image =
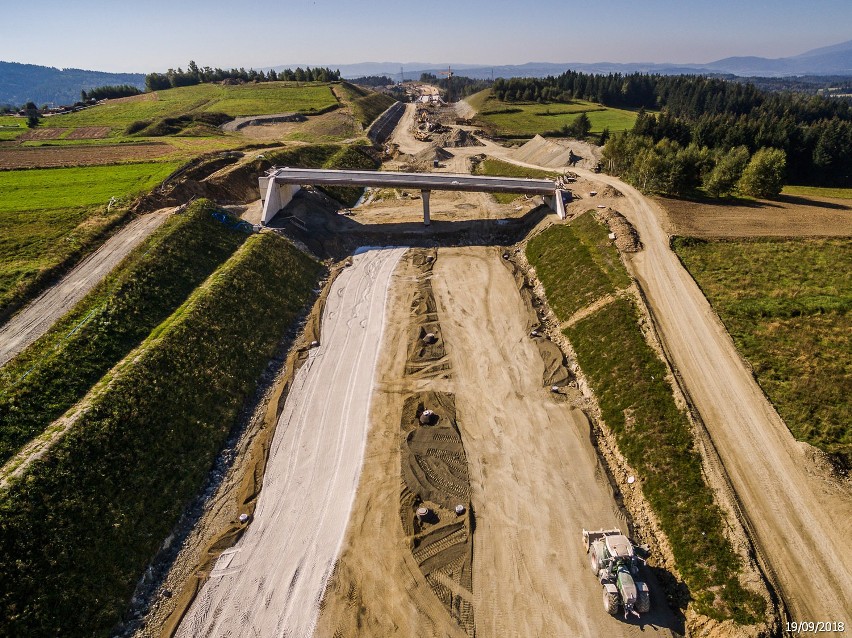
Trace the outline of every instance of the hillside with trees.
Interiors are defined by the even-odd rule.
[[[125,73],[109,73],[78,69],[61,69],[43,66],[0,61],[0,105],[17,106],[32,102],[40,106],[46,104],[72,104],[80,99],[81,91],[108,85],[130,85],[142,90],[144,86],[145,74]]]
[[[760,154],[758,165],[776,174],[781,171],[784,183],[815,185],[847,185],[852,177],[852,105],[846,100],[787,92],[766,92],[751,84],[694,76],[664,76],[640,74],[591,75],[570,71],[559,76],[540,79],[496,80],[493,95],[504,101],[570,102],[575,99],[592,100],[607,106],[641,109],[633,130],[608,140],[604,157],[608,169],[647,191],[683,194],[703,185],[709,194],[725,195],[734,191],[753,157],[762,149],[775,149],[779,152]]]

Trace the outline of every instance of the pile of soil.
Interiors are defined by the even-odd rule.
[[[539,135],[536,136],[516,150],[511,153],[511,157],[516,161],[554,168],[559,168],[571,165],[591,169],[598,164],[601,154],[601,148],[588,143],[575,140],[546,139]]]
[[[432,143],[430,146],[413,156],[412,162],[418,164],[430,164],[433,160],[444,161],[454,158],[452,153],[446,150],[436,143]]]
[[[643,246],[638,233],[632,225],[625,218],[622,214],[611,208],[607,208],[596,211],[599,218],[606,223],[611,232],[615,234],[615,243],[619,251],[630,253],[642,251]]]
[[[482,142],[477,139],[474,135],[463,129],[455,129],[444,138],[441,143],[443,147],[462,147],[485,146]]]
[[[617,189],[610,185],[607,185],[601,192],[602,197],[623,197],[623,194]]]

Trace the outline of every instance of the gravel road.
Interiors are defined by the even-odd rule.
[[[3,365],[49,330],[55,322],[71,309],[123,259],[166,220],[173,209],[169,208],[156,211],[139,217],[120,230],[58,282],[43,293],[0,327],[0,365]]]
[[[222,554],[178,630],[177,637],[216,636],[311,636],[319,613],[319,603],[340,550],[362,466],[371,397],[375,383],[378,352],[384,328],[385,302],[391,274],[405,249],[372,249],[354,255],[352,267],[345,269],[334,282],[323,314],[321,346],[314,348],[296,376],[277,426],[254,519],[239,542]]]
[[[623,193],[629,205],[618,203],[620,212],[637,228],[646,249],[629,257],[629,265],[647,296],[664,343],[700,413],[741,504],[751,533],[773,574],[793,621],[840,621],[852,627],[852,553],[848,552],[852,531],[852,499],[846,488],[829,478],[824,469],[816,465],[805,444],[797,442],[753,378],[724,327],[692,278],[669,248],[668,237],[661,229],[665,213],[634,189],[613,177],[577,170],[587,178],[613,186]]]

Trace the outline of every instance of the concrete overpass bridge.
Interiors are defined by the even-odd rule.
[[[515,193],[544,196],[545,200],[562,220],[566,216],[563,195],[566,190],[560,182],[548,179],[527,179],[444,173],[415,173],[322,169],[278,168],[259,178],[259,183],[263,209],[261,224],[267,224],[277,212],[286,206],[302,185],[379,187],[420,189],[422,195],[424,223],[427,227],[430,223],[429,196],[432,190],[464,191],[468,192]]]

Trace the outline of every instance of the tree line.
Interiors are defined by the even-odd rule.
[[[133,96],[143,93],[140,89],[131,85],[125,84],[123,85],[108,85],[94,88],[88,91],[81,89],[81,102],[86,102],[90,100],[98,101],[104,99],[113,99]]]
[[[785,178],[788,183],[823,185],[849,184],[852,177],[852,104],[845,100],[787,92],[766,92],[751,84],[697,76],[665,76],[642,74],[620,74],[598,75],[569,71],[559,76],[539,79],[515,78],[494,82],[494,96],[507,102],[522,101],[567,102],[576,99],[584,99],[615,107],[655,110],[658,114],[641,112],[634,128],[623,137],[645,139],[611,140],[607,159],[615,166],[625,166],[626,160],[621,154],[630,151],[636,156],[650,145],[661,157],[681,153],[681,160],[696,153],[685,151],[690,146],[713,159],[744,147],[750,158],[761,149],[777,149],[785,155]],[[702,161],[697,173],[688,182],[707,177],[706,162]],[[682,192],[682,187],[668,192]]]
[[[247,70],[243,68],[226,70],[221,68],[199,67],[194,61],[190,61],[186,71],[179,67],[175,69],[169,69],[165,74],[159,73],[150,73],[144,78],[147,91],[163,90],[184,86],[191,86],[196,84],[230,81],[245,82],[292,81],[303,82],[326,82],[340,80],[340,71],[323,67],[305,68],[298,67],[294,70],[288,68],[281,71],[271,69],[267,72],[251,69]]]

